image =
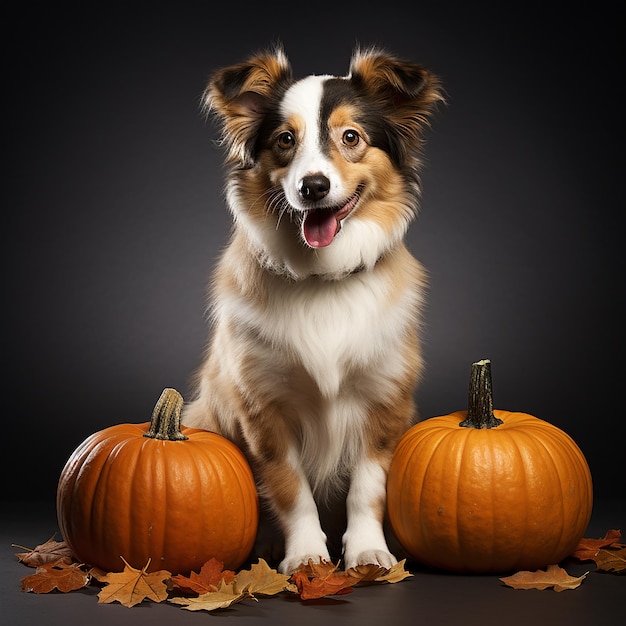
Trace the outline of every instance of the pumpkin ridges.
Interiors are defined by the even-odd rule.
[[[555,563],[571,552],[578,541],[574,535],[582,536],[590,519],[583,511],[591,511],[591,490],[587,493],[588,497],[576,497],[574,502],[564,489],[565,485],[586,484],[585,492],[588,490],[587,480],[589,476],[585,460],[574,441],[562,431],[547,422],[537,420],[538,424],[533,424],[531,430],[539,431],[540,435],[533,438],[535,445],[542,446],[541,456],[551,460],[551,470],[554,477],[558,476],[559,480],[555,480],[559,492],[552,497],[546,504],[551,510],[552,514],[561,520],[570,520],[568,528],[563,522],[559,524],[560,535],[556,537],[549,549]],[[560,502],[560,515],[556,516],[554,507]],[[546,470],[539,472],[542,476],[546,474]],[[572,519],[572,511],[577,519]],[[527,432],[524,437],[529,437]],[[567,539],[568,535],[573,538]]]
[[[98,481],[92,491],[92,509],[87,520],[100,520],[100,523],[91,523],[89,533],[102,563],[107,562],[107,571],[122,571],[125,565],[121,559],[122,555],[131,566],[140,569],[145,565],[137,562],[134,552],[143,548],[138,541],[131,547],[124,539],[124,530],[130,522],[126,515],[132,515],[134,507],[129,507],[128,502],[134,502],[136,497],[133,488],[135,482],[126,478],[134,475],[137,471],[138,456],[136,452],[136,440],[117,436],[110,440],[102,468],[97,474]],[[144,502],[137,502],[136,507],[144,506]],[[113,518],[113,512],[118,513]]]
[[[482,470],[483,466],[493,467],[493,447],[483,442],[491,439],[489,430],[469,428],[459,439],[463,442],[462,463],[458,471],[453,474],[458,477],[456,500],[457,504],[458,548],[456,559],[470,563],[478,563],[480,567],[490,566],[494,558],[494,542],[497,541],[496,522],[493,510],[494,489],[499,486],[493,483],[494,474],[489,474],[487,483]]]
[[[158,554],[159,548],[165,546],[169,512],[172,506],[169,500],[172,496],[167,476],[176,472],[172,467],[173,459],[168,459],[168,447],[176,443],[155,439],[146,438],[128,441],[128,454],[136,459],[130,493],[124,489],[127,499],[124,503],[124,527],[143,529],[131,543],[126,536],[119,539],[125,543],[127,553],[140,556],[134,556],[132,560],[143,560],[143,554],[151,555],[151,567],[161,569],[159,561],[166,554]],[[159,493],[160,502],[151,501],[150,494]],[[128,561],[132,566],[140,570],[144,566]],[[115,484],[115,492],[120,488]]]
[[[438,438],[439,445],[447,435],[446,429],[420,430],[419,424],[414,427],[416,436],[412,438],[403,438],[401,443],[407,450],[403,448],[402,457],[409,458],[407,471],[402,474],[402,481],[397,490],[398,497],[394,502],[394,506],[400,505],[402,511],[400,523],[396,532],[403,545],[411,544],[410,538],[403,530],[413,526],[413,522],[418,522],[415,527],[419,538],[418,543],[426,543],[429,539],[424,532],[424,528],[417,520],[413,520],[413,510],[414,502],[426,499],[424,491],[428,483],[425,466],[430,467],[430,458],[426,459],[421,455],[415,454],[415,450],[421,446],[425,438],[430,445],[433,439]],[[421,479],[419,487],[409,479],[418,475]],[[392,487],[388,490],[393,498],[396,489]],[[395,476],[395,472],[390,472],[391,476]]]
[[[166,494],[167,499],[163,503],[163,511],[162,538],[155,544],[160,547],[163,557],[166,561],[179,564],[194,558],[193,545],[181,544],[179,540],[180,528],[184,528],[192,537],[203,533],[206,527],[206,519],[205,512],[195,503],[188,500],[185,496],[186,490],[194,491],[206,489],[206,479],[197,471],[196,456],[205,456],[201,454],[202,446],[193,445],[200,442],[191,439],[183,427],[182,432],[188,439],[168,459],[164,456],[172,444],[165,441],[162,478],[164,482],[162,491]],[[194,468],[194,473],[190,472],[188,468]],[[181,569],[181,565],[176,565],[175,569]],[[180,483],[184,476],[184,484]]]
[[[431,496],[426,491],[429,484],[428,477],[428,470],[430,469],[432,473],[436,471],[436,466],[431,457],[427,459],[414,453],[424,439],[430,441],[438,436],[438,442],[441,446],[446,436],[445,431],[433,431],[431,434],[424,430],[420,438],[416,438],[410,457],[415,467],[406,468],[412,470],[404,473],[403,478],[405,482],[409,482],[409,477],[417,475],[422,479],[419,491],[413,493],[420,493],[417,497],[418,501],[426,500]],[[423,526],[416,519],[417,523],[418,542],[425,543],[429,541],[428,537]],[[407,519],[410,528],[412,511],[410,510],[404,515],[403,525]],[[423,463],[428,461],[428,465],[424,467]],[[414,494],[411,505],[416,498]]]
[[[222,560],[228,569],[235,569],[243,563],[254,543],[258,518],[258,498],[251,471],[239,449],[220,435],[199,429],[183,428],[185,435],[194,438],[185,441],[144,437],[151,424],[119,424],[92,435],[76,448],[62,471],[57,492],[57,509],[60,528],[64,538],[79,560],[109,571],[119,571],[123,568],[122,555],[133,566],[141,570],[151,558],[149,570],[167,569],[174,574],[196,571],[212,557]],[[197,457],[206,465],[208,458],[218,466],[213,476],[191,471],[192,459]],[[230,490],[228,518],[221,519],[219,514],[226,506],[215,502],[216,496]],[[158,434],[176,435],[176,427],[164,428]],[[215,535],[214,548],[206,547],[208,535]],[[237,472],[232,471],[231,455],[236,457]],[[231,541],[234,532],[238,540]]]
[[[555,426],[526,414],[494,410],[494,417],[503,421],[498,427],[484,428],[478,422],[469,428],[458,428],[465,411],[426,420],[409,429],[400,441],[391,464],[388,481],[388,517],[398,538],[409,554],[425,564],[455,571],[476,572],[497,572],[515,569],[535,569],[560,560],[569,554],[583,535],[591,513],[592,497],[591,477],[584,455],[571,438]],[[454,507],[457,525],[455,534],[446,515]],[[412,482],[419,483],[421,492],[416,499],[407,486]],[[460,467],[456,454],[461,447],[466,448]],[[437,507],[441,502],[447,510],[437,516]],[[439,435],[445,428],[449,438]],[[489,403],[481,401],[480,406],[489,407]],[[414,456],[423,460],[414,463]]]
[[[450,518],[454,519],[454,532],[446,537],[446,543],[450,545],[449,553],[454,556],[450,558],[462,558],[462,536],[463,532],[461,520],[462,506],[462,499],[459,497],[463,491],[461,478],[463,475],[463,468],[465,464],[465,455],[468,441],[468,437],[473,431],[468,430],[465,436],[456,440],[456,425],[454,430],[450,429],[447,435],[447,441],[448,449],[444,448],[441,453],[444,463],[449,462],[451,458],[455,460],[455,466],[452,471],[455,484],[450,486],[451,493],[454,492],[454,497],[450,502],[446,502],[446,508],[454,508]],[[457,448],[454,455],[450,454],[450,447]],[[436,561],[432,564],[440,565]],[[445,450],[446,454],[442,454]]]
[[[227,502],[224,497],[228,494],[223,490],[216,490],[210,494],[212,501],[211,506],[213,510],[218,510],[222,511],[220,532],[222,536],[219,544],[222,551],[227,550],[222,559],[227,569],[235,569],[245,558],[252,548],[256,534],[257,518],[254,512],[258,510],[258,499],[247,490],[249,497],[245,497],[243,486],[240,481],[235,481],[234,485],[240,490],[240,494],[229,493],[230,497]],[[241,452],[229,441],[220,438],[220,459],[217,463],[215,449],[211,455],[206,454],[206,450],[200,450],[193,457],[203,476],[202,482],[206,483],[208,476],[219,477],[218,483],[226,482],[233,483],[232,478],[245,476],[250,471]],[[241,523],[239,506],[234,512],[230,502],[240,502],[243,497],[244,501],[244,511],[250,509],[250,519],[245,520],[245,524]],[[233,516],[237,517],[238,524],[234,524]],[[220,503],[214,501],[216,497],[220,497]],[[227,464],[229,476],[225,474]],[[211,433],[215,438],[220,436]],[[233,465],[236,458],[237,466]],[[232,534],[237,531],[236,535]]]
[[[111,506],[117,507],[120,503],[118,499],[114,502],[110,502],[107,496],[113,467],[111,460],[118,457],[125,441],[117,437],[110,439],[101,439],[87,458],[83,464],[85,471],[95,483],[82,483],[80,493],[74,494],[73,501],[78,505],[91,498],[88,516],[83,510],[80,515],[80,523],[89,527],[83,528],[78,532],[78,536],[83,539],[80,549],[76,546],[76,550],[80,554],[88,553],[89,548],[84,545],[86,535],[87,541],[92,542],[100,558],[106,553],[108,546],[116,544],[115,540],[119,532],[119,524],[88,524],[87,520],[100,519],[102,511],[109,511]],[[124,566],[120,557],[125,555],[118,554],[112,559],[107,559],[108,571],[121,571]],[[100,467],[97,471],[93,464],[96,459],[100,463]],[[137,563],[130,563],[136,567]],[[130,553],[127,558],[131,558]]]
[[[569,471],[568,479],[569,485],[569,492],[563,492],[563,504],[571,510],[573,509],[576,513],[575,527],[582,538],[589,521],[590,515],[584,515],[585,510],[591,511],[592,505],[592,483],[585,457],[572,438],[566,435],[569,442],[568,446],[563,446],[561,450],[562,455],[567,455],[567,462],[562,463]],[[563,543],[562,551],[568,555],[572,552],[578,542],[572,540],[568,543]],[[572,489],[576,490],[576,486],[584,485],[584,493],[571,493]],[[556,443],[557,431],[552,429],[550,434],[555,445]]]
[[[546,549],[548,553],[557,555],[560,551],[563,540],[565,530],[565,525],[562,520],[568,517],[568,512],[564,502],[563,485],[565,468],[569,469],[569,465],[563,463],[561,457],[563,450],[563,446],[548,445],[546,439],[552,435],[550,428],[544,428],[542,432],[542,437],[536,440],[536,445],[543,447],[545,458],[549,460],[551,467],[552,474],[556,479],[552,482],[555,486],[555,496],[551,504],[554,508],[558,507],[560,512],[559,518],[561,521],[558,535],[554,534],[552,545]],[[556,556],[551,561],[556,562],[562,559]],[[558,465],[554,456],[559,456]]]
[[[539,546],[542,552],[548,555],[554,553],[554,545],[553,531],[558,526],[562,526],[563,512],[556,509],[559,494],[554,492],[555,482],[558,486],[558,472],[547,450],[536,437],[531,437],[526,431],[516,430],[515,437],[521,453],[525,488],[525,522],[521,529],[527,545],[532,550],[537,550]],[[508,569],[525,569],[530,568],[532,564],[527,562],[527,552],[521,549],[510,554]],[[538,519],[543,520],[540,527],[534,521]],[[544,526],[550,529],[549,533],[545,532]]]

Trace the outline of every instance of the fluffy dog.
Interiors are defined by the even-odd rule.
[[[295,81],[283,49],[279,46],[214,73],[205,92],[204,106],[218,119],[227,166],[226,199],[234,220],[233,235],[216,268],[212,283],[212,334],[205,359],[197,375],[196,393],[184,410],[183,423],[221,433],[239,445],[249,457],[263,499],[284,534],[284,557],[278,569],[289,574],[305,562],[331,559],[318,511],[318,502],[338,494],[344,499],[347,522],[342,538],[344,567],[375,563],[387,569],[397,562],[388,546],[383,528],[387,472],[397,441],[416,418],[414,392],[423,367],[418,336],[426,275],[402,240],[417,211],[420,189],[418,170],[423,131],[441,95],[438,79],[423,67],[374,48],[355,50],[347,76],[313,75]]]

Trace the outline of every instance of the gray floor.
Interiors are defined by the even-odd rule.
[[[116,604],[97,604],[98,587],[92,587],[66,594],[55,593],[39,595],[21,592],[20,580],[34,571],[17,561],[12,543],[31,547],[44,542],[56,532],[59,540],[53,503],[3,503],[0,530],[2,556],[0,563],[0,624],[10,626],[68,626],[74,624],[87,624],[91,626],[151,626],[220,623],[210,620],[222,620],[222,624],[264,624],[298,626],[319,625],[335,621],[343,625],[385,624],[470,625],[574,625],[609,626],[623,620],[626,594],[626,577],[593,572],[594,563],[566,562],[562,564],[571,576],[579,576],[592,569],[579,589],[563,592],[514,590],[503,585],[495,575],[473,576],[443,574],[426,570],[411,562],[407,568],[415,575],[400,583],[357,588],[350,594],[304,603],[298,597],[286,594],[237,604],[229,609],[211,613],[186,611],[172,604],[147,602],[131,608]],[[626,507],[623,502],[600,502],[595,504],[591,522],[586,537],[601,537],[610,528],[626,529]]]

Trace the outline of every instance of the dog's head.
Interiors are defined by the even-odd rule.
[[[436,102],[442,100],[437,79],[422,66],[401,60],[378,49],[355,50],[347,77],[320,75],[294,80],[289,62],[280,47],[254,56],[247,61],[215,72],[204,96],[204,107],[219,118],[230,171],[227,194],[237,225],[245,229],[254,248],[268,265],[297,279],[316,273],[334,279],[357,269],[369,268],[403,237],[417,209],[419,190],[418,168],[422,134]]]

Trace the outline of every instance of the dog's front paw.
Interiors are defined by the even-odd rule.
[[[361,565],[375,565],[388,570],[397,564],[397,558],[387,550],[379,549],[372,549],[370,550],[365,550],[355,554],[346,553],[344,556],[344,565],[345,571]]]
[[[278,570],[283,574],[290,575],[302,568],[304,566],[308,565],[310,560],[313,564],[318,564],[324,561],[330,561],[330,554],[326,550],[321,554],[300,554],[291,556],[287,555],[283,561],[279,565]]]

